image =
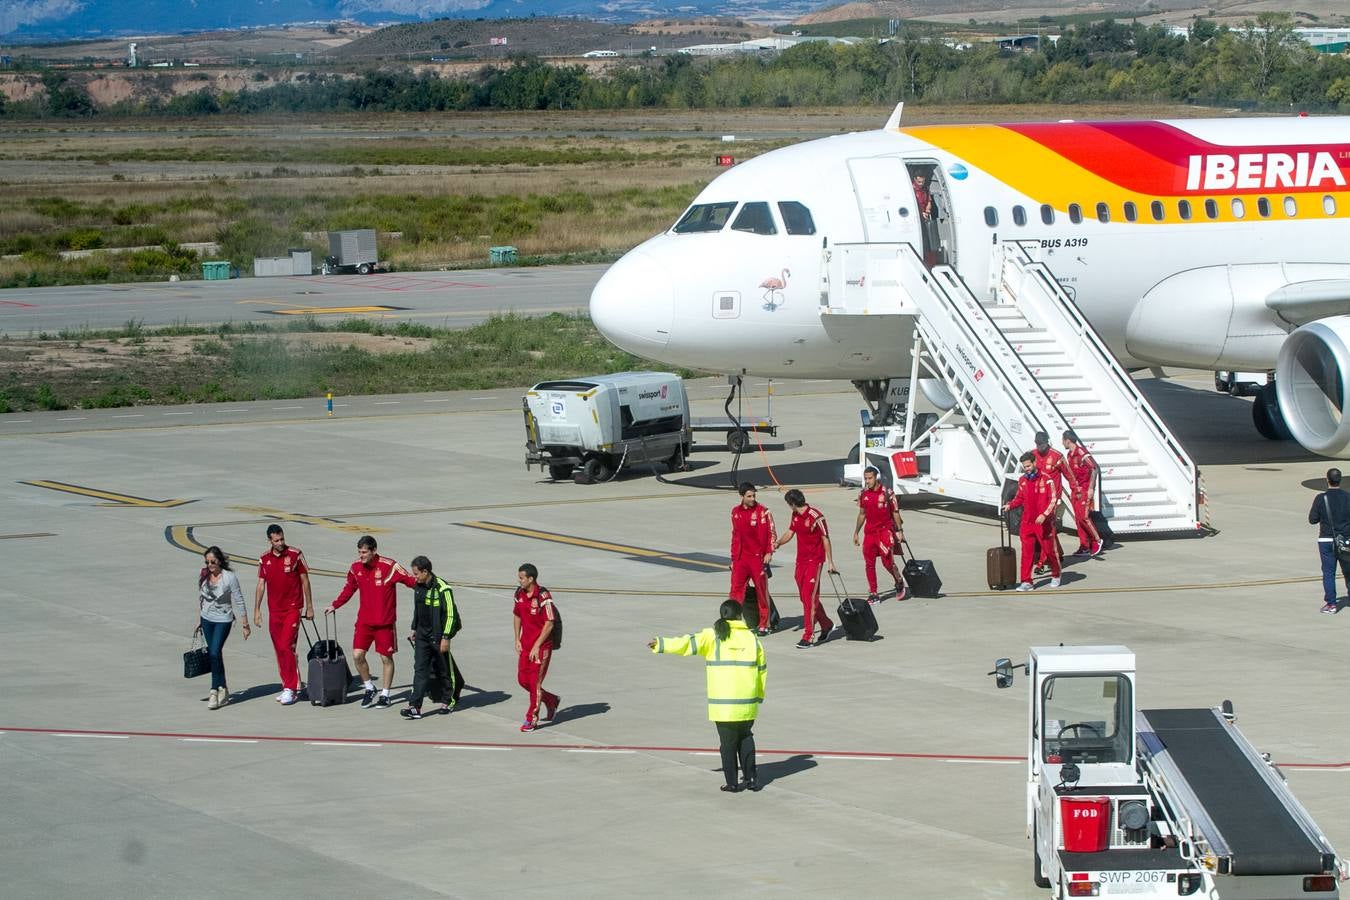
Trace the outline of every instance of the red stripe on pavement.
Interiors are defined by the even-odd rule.
[[[325,744],[375,743],[408,746],[559,750],[621,750],[645,752],[717,753],[719,748],[684,746],[515,742],[478,742],[387,738],[378,736],[355,738],[203,733],[108,730],[61,728],[17,727],[0,725],[0,732],[54,735],[58,734],[185,739],[251,740],[261,742]],[[784,756],[804,755],[834,757],[880,757],[892,759],[993,762],[1020,762],[1026,758],[1021,756],[868,751],[757,748],[757,754]],[[1322,763],[1298,763],[1274,762],[1281,768],[1318,770],[1350,769],[1350,761]]]
[[[368,736],[353,738],[174,732],[106,730],[57,728],[12,727],[0,725],[0,731],[36,734],[68,734],[182,739],[187,738],[209,738],[274,742],[336,743],[373,742],[392,745],[569,750],[581,749],[596,750],[627,750],[645,752],[718,752],[716,747],[702,747],[646,745],[616,745],[524,742],[473,742],[442,740],[403,739]],[[1001,762],[1020,761],[1023,757],[1003,756],[832,750],[773,749],[757,748],[759,755],[821,755],[841,757],[880,757],[904,759],[993,761]]]

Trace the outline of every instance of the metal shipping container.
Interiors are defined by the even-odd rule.
[[[284,257],[258,257],[254,259],[254,277],[262,277],[290,276],[292,272],[292,262],[290,256]]]
[[[289,249],[291,265],[292,266],[290,274],[307,276],[313,274],[312,252],[308,249]]]
[[[329,255],[336,258],[336,264],[343,267],[358,266],[365,264],[375,265],[378,261],[376,246],[376,232],[372,228],[329,232]]]

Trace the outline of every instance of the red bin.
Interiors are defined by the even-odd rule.
[[[912,451],[900,451],[892,454],[892,460],[897,477],[905,478],[918,476],[919,472],[916,453]]]
[[[1060,798],[1062,826],[1064,849],[1069,852],[1100,852],[1109,848],[1110,800],[1106,797],[1065,797]]]

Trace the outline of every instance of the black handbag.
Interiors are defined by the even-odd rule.
[[[1332,514],[1328,498],[1323,494],[1324,507],[1327,511],[1328,523],[1332,533],[1332,539],[1337,559],[1342,565],[1350,565],[1350,534],[1345,533],[1338,527]]]
[[[206,674],[210,671],[210,662],[209,653],[199,629],[193,633],[193,640],[189,650],[183,653],[183,663],[184,677],[190,679]]]

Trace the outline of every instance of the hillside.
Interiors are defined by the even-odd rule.
[[[1283,12],[1292,14],[1299,25],[1332,27],[1350,25],[1350,5],[1343,0],[1211,0],[1204,4],[1191,0],[874,0],[853,0],[845,3],[820,9],[794,19],[794,24],[817,24],[879,18],[919,19],[956,24],[972,22],[1013,24],[1039,18],[1078,15],[1113,16],[1149,22],[1160,21],[1185,23],[1198,16],[1206,16],[1222,24],[1237,25],[1264,12]]]

